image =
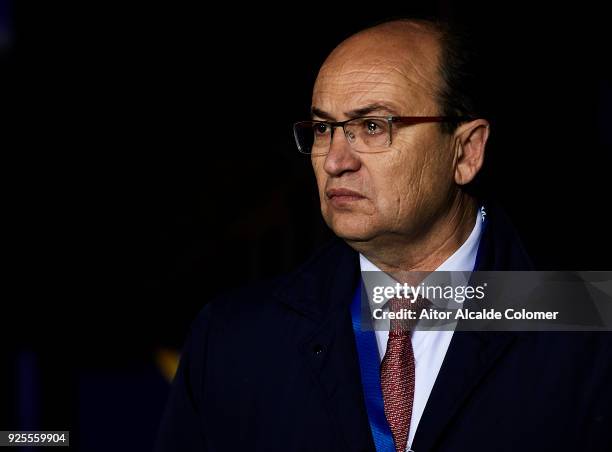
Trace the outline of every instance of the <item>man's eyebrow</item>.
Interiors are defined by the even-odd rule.
[[[346,112],[345,115],[350,118],[362,117],[374,112],[385,112],[393,116],[398,116],[397,111],[392,107],[384,103],[374,103],[363,107]],[[324,111],[318,108],[313,106],[311,109],[311,113],[313,117],[315,116],[331,121],[337,120],[331,114]]]
[[[313,117],[315,116],[331,121],[335,121],[335,118],[330,114],[318,108],[313,106],[311,109],[311,114]]]
[[[381,111],[382,112],[386,112],[394,116],[398,116],[397,111],[392,107],[384,103],[374,103],[361,108],[355,109],[345,113],[347,116],[352,118],[355,117],[365,116],[373,112]]]

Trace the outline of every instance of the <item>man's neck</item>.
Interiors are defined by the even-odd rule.
[[[417,237],[394,236],[392,239],[367,242],[349,243],[353,248],[362,254],[377,267],[387,273],[402,271],[434,271],[466,241],[474,227],[478,207],[474,198],[461,194],[443,215],[439,215],[428,227],[426,232]]]

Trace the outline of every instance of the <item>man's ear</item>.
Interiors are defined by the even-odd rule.
[[[489,133],[489,123],[484,119],[477,119],[461,125],[460,124],[455,133],[457,149],[455,171],[455,182],[459,185],[465,185],[472,181],[482,166],[484,161],[485,148]]]

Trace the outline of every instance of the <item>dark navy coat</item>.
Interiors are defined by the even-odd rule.
[[[158,452],[209,451],[375,451],[366,411],[358,360],[349,307],[359,280],[359,255],[339,239],[329,244],[296,272],[280,279],[231,293],[207,305],[192,326],[161,425],[157,448]],[[612,339],[610,333],[568,332],[459,332],[455,332],[417,430],[412,447],[415,452],[436,451],[612,451]],[[479,244],[477,270],[524,270],[532,268],[516,234],[501,210],[492,206],[487,211],[488,220]]]

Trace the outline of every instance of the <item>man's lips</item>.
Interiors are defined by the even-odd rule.
[[[358,192],[349,189],[343,188],[335,188],[326,190],[326,196],[332,203],[337,204],[343,204],[361,200],[366,198]]]

